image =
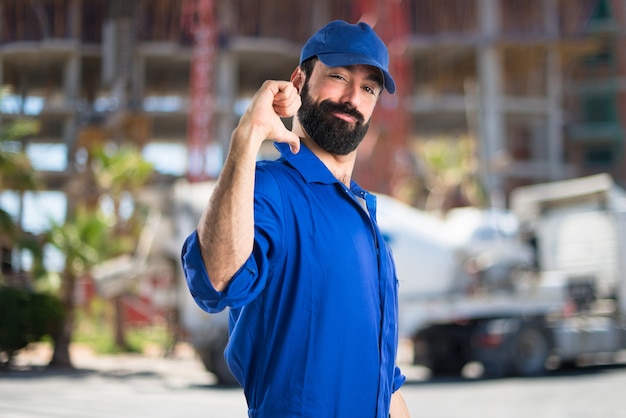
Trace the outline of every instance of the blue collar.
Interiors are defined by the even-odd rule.
[[[303,177],[307,183],[314,183],[331,184],[339,182],[323,163],[311,150],[301,143],[300,150],[297,154],[293,154],[290,149],[288,144],[284,143],[273,143],[277,150],[281,153],[281,157],[297,170]]]
[[[281,159],[285,161],[298,171],[307,183],[336,184],[345,187],[330,171],[326,166],[311,150],[301,143],[300,150],[296,155],[292,153],[288,144],[275,142],[274,145],[281,155]],[[376,200],[374,195],[365,190],[351,179],[350,189],[354,195],[362,198],[366,200],[368,208],[375,218],[376,210]]]

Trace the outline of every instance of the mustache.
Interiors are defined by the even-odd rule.
[[[347,114],[355,118],[359,124],[364,124],[364,118],[362,114],[357,110],[349,105],[337,103],[333,102],[328,99],[324,99],[319,105],[320,109],[324,111],[330,113],[342,113]]]

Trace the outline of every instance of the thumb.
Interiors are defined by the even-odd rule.
[[[276,135],[274,139],[275,142],[284,143],[288,144],[292,153],[295,154],[299,152],[300,148],[300,139],[297,135],[285,128],[279,132],[276,132]]]

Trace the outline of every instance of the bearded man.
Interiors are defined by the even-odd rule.
[[[288,81],[266,81],[257,92],[232,135],[230,148],[223,169],[196,230],[189,236],[183,248],[182,260],[190,292],[199,306],[211,314],[230,306],[230,338],[225,354],[230,369],[244,389],[250,418],[367,418],[410,417],[399,389],[405,379],[396,364],[397,344],[397,279],[392,255],[379,230],[376,219],[376,198],[351,180],[357,149],[368,129],[372,114],[383,92],[394,93],[396,86],[388,70],[388,49],[369,25],[332,21],[312,36],[302,48],[300,63]],[[275,161],[257,161],[257,155],[264,140],[273,140],[282,157]],[[281,118],[294,116],[292,131],[286,129]]]

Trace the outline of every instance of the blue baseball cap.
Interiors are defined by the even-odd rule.
[[[387,47],[370,26],[363,22],[351,24],[341,20],[335,20],[324,26],[308,40],[301,51],[300,64],[310,58],[316,56],[326,65],[330,67],[341,67],[360,64],[373,66],[379,69],[384,77],[384,87],[388,92],[393,94],[396,88],[395,83],[389,72],[389,60]]]

